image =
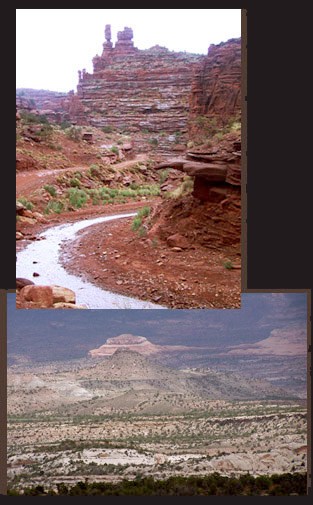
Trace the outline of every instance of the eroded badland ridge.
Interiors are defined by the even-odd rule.
[[[17,230],[18,248],[28,241],[37,239],[37,230],[69,218],[73,219],[103,213],[103,203],[110,214],[115,208],[120,212],[136,204],[150,207],[132,227],[130,220],[94,227],[84,234],[68,248],[64,264],[74,275],[83,270],[87,279],[102,288],[162,304],[169,308],[239,308],[241,287],[240,271],[241,197],[241,38],[210,46],[207,56],[174,51],[158,46],[142,51],[134,46],[132,28],[126,28],[118,34],[118,39],[113,47],[110,25],[106,25],[102,54],[93,58],[93,72],[80,71],[77,92],[61,93],[42,90],[17,89],[17,196],[20,200],[17,210]],[[54,302],[47,305],[35,288],[28,289],[16,300],[20,308],[44,306],[52,309]],[[61,308],[74,308],[75,303],[71,302]],[[40,277],[31,281],[40,285]]]
[[[8,378],[9,417],[8,444],[10,486],[17,489],[31,483],[35,485],[41,482],[43,468],[45,484],[55,486],[59,482],[74,483],[87,477],[92,481],[114,481],[152,475],[157,478],[165,478],[171,475],[202,475],[216,470],[226,475],[252,474],[257,475],[285,472],[306,471],[306,404],[289,393],[266,382],[231,373],[218,372],[208,368],[186,369],[173,369],[144,355],[148,350],[149,342],[143,338],[125,334],[108,340],[104,345],[107,357],[90,358],[61,364],[51,363],[22,367],[10,366]],[[127,348],[127,344],[131,347],[141,346],[141,354]]]

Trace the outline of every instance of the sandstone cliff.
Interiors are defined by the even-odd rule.
[[[195,68],[190,92],[188,122],[190,138],[197,137],[204,128],[210,129],[214,126],[222,127],[226,125],[230,118],[234,118],[239,116],[241,112],[241,39],[237,38],[215,45],[210,45],[207,57],[200,62]]]
[[[196,348],[177,345],[153,345],[147,338],[140,336],[135,336],[131,334],[123,334],[115,337],[107,339],[105,344],[96,349],[90,350],[87,355],[92,358],[98,358],[107,357],[113,355],[115,352],[123,350],[133,351],[143,355],[150,356],[162,353],[168,353],[172,352],[192,350]]]
[[[219,128],[226,125],[230,118],[239,117],[241,106],[241,39],[232,39],[216,46],[211,45],[207,56],[183,52],[174,52],[158,45],[145,50],[140,50],[134,46],[132,29],[127,27],[117,35],[115,47],[111,41],[111,28],[108,24],[105,29],[105,38],[102,54],[93,57],[93,72],[89,73],[84,69],[78,71],[78,79],[77,92],[61,93],[49,91],[25,89],[17,90],[17,109],[32,107],[48,117],[49,121],[59,124],[65,121],[74,124],[91,126],[128,132],[133,138],[135,148],[148,148],[164,155],[179,149],[183,150],[189,138],[197,138],[206,130],[212,131],[212,124]]]

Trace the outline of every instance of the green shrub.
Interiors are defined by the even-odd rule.
[[[70,181],[71,188],[72,187],[80,187],[81,185],[81,181],[80,183],[79,179],[75,178],[71,178]]]
[[[49,214],[51,209],[55,213],[59,214],[64,210],[64,206],[62,202],[60,201],[49,201],[45,209],[45,214]]]
[[[64,119],[61,124],[61,126],[60,124],[62,130],[65,130],[71,127],[71,123]]]
[[[106,125],[101,128],[104,133],[112,133],[114,129],[113,128],[113,127],[109,125]]]
[[[224,265],[226,269],[232,269],[232,263],[231,261],[227,261],[222,264]]]
[[[119,152],[117,146],[112,146],[111,151],[113,153],[118,154]]]
[[[171,169],[169,168],[165,168],[164,170],[160,171],[158,175],[159,175],[160,183],[160,184],[164,184],[163,183],[167,177]]]
[[[45,191],[46,191],[53,197],[57,196],[56,195],[56,190],[54,186],[48,185],[44,185],[44,187]]]
[[[82,128],[73,125],[68,128],[65,129],[66,136],[71,140],[78,142],[82,139]]]
[[[67,196],[69,200],[70,205],[74,207],[81,208],[83,204],[87,201],[88,197],[86,191],[80,189],[74,188],[69,188],[67,191]]]
[[[139,236],[142,237],[146,235],[147,233],[146,229],[144,227],[140,227],[138,231],[139,232]]]
[[[137,231],[140,227],[142,223],[142,221],[140,217],[136,216],[137,217],[134,217],[132,224],[132,228],[130,228],[134,231]]]
[[[137,215],[139,218],[148,216],[150,212],[150,207],[144,207],[138,211]]]
[[[48,120],[46,116],[44,115],[38,115],[22,110],[20,113],[22,123],[26,124],[30,123],[34,123],[39,124],[37,123],[46,124],[48,123]]]
[[[32,210],[34,206],[33,204],[26,199],[21,197],[17,199],[19,200],[18,201],[23,204],[26,208],[28,210]]]
[[[194,182],[192,178],[188,176],[185,176],[184,180],[178,188],[171,192],[166,192],[165,197],[166,199],[171,198],[180,198],[184,195],[188,193],[192,192],[193,188]]]

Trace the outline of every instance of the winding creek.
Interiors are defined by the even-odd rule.
[[[89,309],[166,309],[167,307],[106,291],[74,275],[67,273],[59,261],[59,257],[61,245],[76,238],[77,232],[85,228],[102,222],[134,216],[136,213],[127,214],[104,216],[72,223],[68,223],[52,227],[40,234],[44,239],[32,243],[23,250],[17,253],[16,270],[16,277],[21,277],[31,279],[37,284],[46,285],[59,285],[70,289],[74,291],[76,295],[76,305],[86,305]],[[35,271],[39,274],[39,277],[32,278]],[[35,281],[39,278],[39,282]]]

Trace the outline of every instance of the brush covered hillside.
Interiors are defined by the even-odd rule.
[[[40,410],[45,409],[61,409],[66,406],[66,410],[76,414],[89,413],[128,412],[136,413],[177,413],[202,408],[206,400],[294,400],[295,396],[272,386],[265,381],[244,377],[231,373],[218,372],[210,369],[182,370],[175,370],[157,363],[134,351],[119,349],[111,356],[95,364],[89,361],[89,364],[56,374],[47,367],[44,373],[31,373],[19,374],[9,373],[8,380],[10,395],[10,413],[32,412],[35,406],[40,406]],[[31,401],[24,402],[31,392]]]
[[[88,478],[89,482],[107,482],[116,483],[126,479],[134,480],[146,477],[161,479],[177,476],[207,475],[217,471],[226,476],[248,474],[257,476],[285,472],[304,472],[306,468],[306,434],[307,426],[305,402],[261,380],[249,379],[230,373],[215,372],[209,369],[174,370],[151,360],[136,352],[123,349],[100,361],[88,359],[10,367],[8,377],[8,484],[11,491],[16,492],[29,486],[43,485],[56,489],[63,486],[74,485]]]

